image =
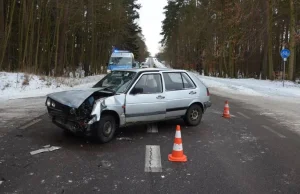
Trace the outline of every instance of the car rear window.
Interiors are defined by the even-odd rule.
[[[190,78],[186,73],[182,73],[178,72],[179,73],[173,72],[175,73],[163,73],[163,75],[165,83],[165,87],[167,91],[181,90],[186,89],[195,88],[195,86],[193,82]]]
[[[181,90],[185,88],[184,87],[182,80],[181,75],[180,73],[163,73],[163,74],[165,85],[166,90],[171,91],[177,90]]]
[[[183,81],[184,87],[185,89],[194,88],[195,88],[195,86],[193,82],[189,76],[185,73],[181,73]]]

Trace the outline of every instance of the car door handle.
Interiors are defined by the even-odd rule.
[[[159,99],[164,99],[165,97],[160,95],[155,98]]]
[[[198,92],[192,91],[188,93],[192,95],[193,95],[197,93]]]

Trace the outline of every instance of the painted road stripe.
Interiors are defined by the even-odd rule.
[[[23,129],[22,130],[27,128],[41,121],[43,119],[38,119],[34,120],[31,122],[19,128],[19,129]]]
[[[263,125],[262,126],[262,127],[268,130],[273,133],[282,138],[287,138],[285,136],[275,131],[271,128],[267,126]]]
[[[145,162],[145,172],[162,172],[161,157],[160,150],[160,146],[158,145],[146,145]]]
[[[147,133],[158,133],[158,129],[157,124],[148,124],[147,127]]]
[[[242,116],[247,119],[251,119],[251,118],[244,114],[240,112],[238,112],[236,113]]]

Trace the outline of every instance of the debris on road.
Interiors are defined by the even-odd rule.
[[[31,155],[35,155],[40,153],[47,152],[55,151],[56,150],[61,149],[61,147],[55,146],[46,145],[45,147],[44,145],[44,148],[38,150],[32,151],[30,153]]]
[[[111,163],[108,161],[102,160],[100,164],[98,164],[98,167],[102,167],[107,168],[111,167]]]
[[[120,137],[116,139],[122,141],[123,140],[128,141],[132,141],[134,139],[127,137]]]
[[[30,163],[29,163],[25,165],[24,164],[23,168],[26,168],[32,164]]]

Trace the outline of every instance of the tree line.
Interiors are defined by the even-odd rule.
[[[287,75],[288,79],[292,80],[300,76],[300,1],[296,0],[169,0],[167,5],[164,9],[166,18],[163,22],[162,32],[163,38],[161,42],[163,49],[158,55],[159,58],[170,63],[172,67],[179,68],[202,69],[206,72],[220,76],[238,77],[240,73],[247,76],[261,75],[263,78],[274,79],[283,68],[283,61],[280,55],[280,49],[287,48],[292,52],[287,63]]]
[[[23,71],[32,73],[58,76],[68,72],[74,71],[79,65],[82,66],[87,74],[98,73],[104,71],[113,47],[120,49],[125,49],[134,53],[136,59],[143,62],[149,54],[140,28],[136,21],[139,17],[138,11],[140,7],[136,0],[20,0],[0,0],[0,71]]]

